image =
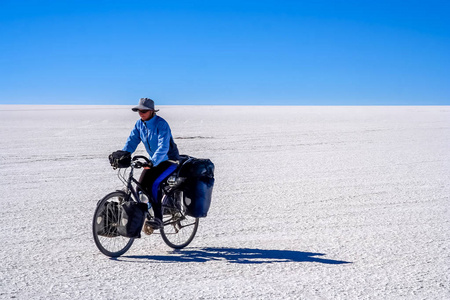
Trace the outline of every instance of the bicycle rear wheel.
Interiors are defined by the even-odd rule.
[[[120,216],[120,206],[122,202],[127,196],[126,192],[117,191],[107,195],[101,200],[99,202],[95,211],[93,221],[93,236],[96,245],[101,252],[107,256],[113,257],[117,257],[124,254],[130,248],[135,239],[121,236],[117,232],[117,225],[119,224]]]
[[[167,245],[175,249],[180,249],[185,247],[191,243],[194,238],[198,228],[199,223],[199,219],[189,216],[184,213],[185,209],[183,209],[184,204],[181,204],[181,209],[174,207],[169,208],[163,218],[164,226],[160,230],[162,238]]]
[[[160,230],[162,238],[167,245],[175,249],[180,249],[185,247],[191,243],[194,238],[198,228],[199,220],[200,219],[187,216],[182,216],[182,217],[174,215],[175,216],[169,216],[168,220],[164,220],[165,226]]]

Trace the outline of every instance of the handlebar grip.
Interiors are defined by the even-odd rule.
[[[135,163],[135,167],[137,168],[148,167],[153,167],[153,164],[147,157],[138,155],[132,158],[132,161],[137,161],[135,160],[141,159],[145,160],[145,163],[139,161]]]
[[[134,156],[132,160],[135,161],[139,159],[143,159],[144,160],[148,163],[152,163],[151,162],[147,157],[139,155],[135,156]]]

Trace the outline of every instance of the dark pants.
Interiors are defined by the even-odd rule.
[[[161,192],[159,187],[161,182],[169,176],[177,167],[177,165],[169,162],[168,161],[164,161],[157,166],[150,169],[144,169],[140,177],[139,181],[142,186],[151,197],[150,201],[152,205],[156,217],[162,220],[161,197]]]

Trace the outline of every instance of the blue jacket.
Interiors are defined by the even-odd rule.
[[[149,154],[153,165],[156,166],[162,162],[169,159],[174,160],[179,160],[179,155],[176,143],[174,143],[170,128],[167,122],[162,118],[156,115],[148,121],[143,121],[140,119],[136,122],[135,126],[131,132],[123,149],[122,150],[132,153],[135,151],[140,142],[143,142],[146,150]]]

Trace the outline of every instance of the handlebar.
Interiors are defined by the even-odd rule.
[[[153,164],[147,157],[139,155],[132,157],[132,162],[134,162],[134,168],[150,167],[150,169],[153,165]],[[140,159],[146,160],[144,161],[146,162],[137,161]]]

